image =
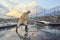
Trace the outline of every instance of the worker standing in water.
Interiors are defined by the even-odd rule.
[[[24,23],[25,27],[25,32],[28,32],[28,28],[27,19],[28,21],[30,11],[28,9],[27,11],[23,13],[19,19],[17,24],[16,31],[17,33],[17,30],[21,23]]]
[[[18,18],[18,24],[17,22],[16,32],[20,38],[20,35],[18,33],[18,27],[20,27],[20,24],[24,23],[25,27],[25,33],[26,31],[25,36],[24,40],[27,38],[28,34],[28,26],[27,22],[29,18],[29,15],[30,11],[28,10],[22,13],[21,13],[18,11],[14,9],[12,9],[6,14],[5,15],[5,16]]]

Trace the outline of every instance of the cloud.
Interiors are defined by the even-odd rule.
[[[20,3],[20,0],[5,0],[6,2],[10,4],[15,6],[16,5]]]
[[[34,7],[36,4],[36,2],[34,1],[31,2],[27,5],[30,7]]]
[[[6,0],[1,0],[0,3],[2,5],[8,8],[12,8],[12,5],[5,1]]]
[[[29,10],[33,11],[34,10],[35,13],[35,9],[32,9],[33,8],[37,5],[36,4],[35,0],[34,0],[30,2],[25,4],[24,3],[20,3],[20,4],[15,6],[16,9],[19,10],[26,11],[24,10]]]
[[[36,1],[35,0],[31,0],[31,1],[25,3],[23,2],[19,2],[19,0],[3,0],[1,3],[1,4],[10,9],[15,9],[19,11],[23,11],[22,12],[27,10],[31,10],[32,14],[34,11],[34,14],[36,10],[31,8],[34,8],[36,5]],[[14,3],[16,4],[18,5],[14,5]],[[26,0],[22,0],[24,1]]]

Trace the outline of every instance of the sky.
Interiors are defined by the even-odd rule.
[[[42,7],[48,9],[58,6],[60,6],[60,0],[37,0],[37,4]]]
[[[60,6],[60,0],[0,0],[0,5],[2,5],[9,9],[10,10],[11,9],[15,9],[20,11],[24,10],[22,11],[28,10],[28,9],[32,11],[32,13],[36,13],[36,8],[33,7],[39,6],[37,7],[48,9],[58,6]]]
[[[29,3],[34,6],[35,4],[41,7],[48,9],[53,7],[58,6],[60,5],[60,0],[0,0],[0,4],[2,4],[6,6],[15,6],[20,4],[21,5],[25,4],[23,5],[30,5],[27,3]],[[34,3],[31,3],[32,2]]]

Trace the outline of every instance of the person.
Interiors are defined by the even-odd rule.
[[[17,31],[17,30],[21,23],[24,23],[25,27],[25,32],[28,32],[28,26],[27,22],[29,17],[28,13],[29,15],[30,11],[28,10],[27,11],[23,13],[19,19],[18,24],[17,22],[16,33]]]

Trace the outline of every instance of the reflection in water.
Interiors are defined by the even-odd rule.
[[[24,36],[21,36],[18,32],[18,27],[16,27],[16,33],[19,37],[21,39],[26,40],[30,40],[30,37],[28,37],[28,32],[25,33]]]
[[[24,39],[22,40],[30,40],[30,37],[28,37],[28,33],[27,31],[24,35]]]
[[[37,40],[40,40],[40,39],[43,40],[43,39],[45,40],[46,39],[45,37],[47,37],[47,40],[58,40],[60,36],[59,36],[59,33],[60,31],[58,31],[58,29],[50,29],[50,26],[43,26],[41,27],[41,26],[35,26],[35,27],[31,27],[31,26],[29,26],[30,31],[28,30],[28,32],[25,32],[25,34],[23,34],[23,36],[20,35],[18,32],[16,32],[20,39],[22,39],[22,40],[32,40],[33,39],[33,40],[36,40],[37,39]],[[28,37],[30,35],[28,34],[29,32],[31,33],[30,31],[33,31],[33,32],[37,30],[37,32],[33,34],[35,34],[35,36],[33,35],[29,37]],[[32,30],[32,29],[34,29]],[[38,36],[36,37],[36,36]],[[37,38],[37,37],[39,37]],[[40,35],[40,36],[39,35]],[[43,36],[43,37],[42,37]],[[35,38],[34,38],[35,37]],[[52,39],[53,38],[53,39]]]
[[[18,27],[16,27],[16,33],[19,37],[20,39],[23,38],[25,38],[19,34],[18,31]]]
[[[42,26],[41,28],[40,26],[37,26],[37,29],[38,31],[41,31],[45,33],[48,34],[45,36],[50,35],[48,36],[49,37],[49,40],[51,39],[51,40],[60,40],[60,29],[57,28],[57,26],[55,27],[54,26]],[[59,28],[60,28],[60,27]],[[48,38],[47,38],[48,39]],[[53,39],[52,39],[53,38]],[[45,40],[45,39],[44,40]]]
[[[17,30],[16,32],[15,31],[13,32],[14,31],[8,30],[8,29],[7,30],[0,31],[0,40],[60,40],[60,29],[57,29],[57,28],[53,28],[54,26],[52,26],[51,29],[50,26],[47,27],[47,26],[33,26],[33,25],[30,25],[28,26],[28,32],[26,33],[24,29],[24,26],[21,26],[20,29]],[[11,28],[15,30],[15,28]],[[16,34],[18,34],[16,35]],[[19,35],[17,36],[17,35]],[[20,39],[19,38],[20,38]]]
[[[44,29],[50,29],[49,26],[45,26]]]

